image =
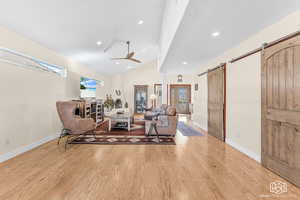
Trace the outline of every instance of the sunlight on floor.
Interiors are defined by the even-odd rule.
[[[176,140],[176,144],[186,144],[188,140],[188,137],[187,136],[183,136],[181,132],[178,130],[177,131]]]
[[[187,115],[179,114],[179,118],[178,121],[187,122],[187,120],[189,116]]]
[[[188,140],[188,137],[187,136],[183,136],[183,134],[178,130],[177,129],[176,143],[179,144],[186,144]],[[178,121],[181,121],[187,123],[188,118],[189,116],[187,115],[179,114],[179,118]]]

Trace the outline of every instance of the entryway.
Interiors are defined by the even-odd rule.
[[[190,114],[189,107],[190,102],[191,104],[191,85],[189,84],[171,84],[170,87],[170,105],[175,106],[177,110],[178,113],[183,114]]]

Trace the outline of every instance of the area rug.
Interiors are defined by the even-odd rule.
[[[167,145],[175,145],[175,139],[172,137],[164,136],[160,136],[159,139],[157,137],[153,136],[115,136],[109,135],[111,136],[105,135],[96,135],[95,137],[93,136],[83,136],[76,139],[71,142],[71,144],[91,144],[112,145],[132,145],[130,144],[139,145]]]
[[[131,125],[131,131],[129,131],[125,129],[112,129],[109,133],[108,130],[108,124],[105,126],[100,127],[96,129],[97,136],[98,135],[118,135],[125,136],[123,135],[134,136],[144,136],[145,134],[145,122],[143,121],[135,121],[134,124]]]
[[[179,120],[177,127],[177,128],[181,133],[184,136],[205,136],[202,133],[187,125],[184,122],[180,121]]]

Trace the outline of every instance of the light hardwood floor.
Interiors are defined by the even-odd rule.
[[[157,200],[172,199],[185,200],[189,199],[196,200],[212,200],[217,199],[224,200],[267,199],[300,199],[300,189],[288,183],[288,192],[280,195],[274,195],[269,192],[269,183],[279,180],[285,181],[265,168],[255,161],[227,145],[210,136],[194,137],[185,137],[178,134],[176,146],[148,145],[133,146],[123,145],[74,145],[64,152],[63,145],[57,146],[55,141],[50,142],[15,158],[0,164],[0,200],[62,200],[66,199],[73,200],[113,200],[117,199],[124,200]]]

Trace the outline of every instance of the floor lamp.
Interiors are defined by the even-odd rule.
[[[151,94],[150,97],[150,99],[152,104],[152,108],[154,108],[154,104],[156,103],[154,103],[156,99],[157,98],[155,94]]]

